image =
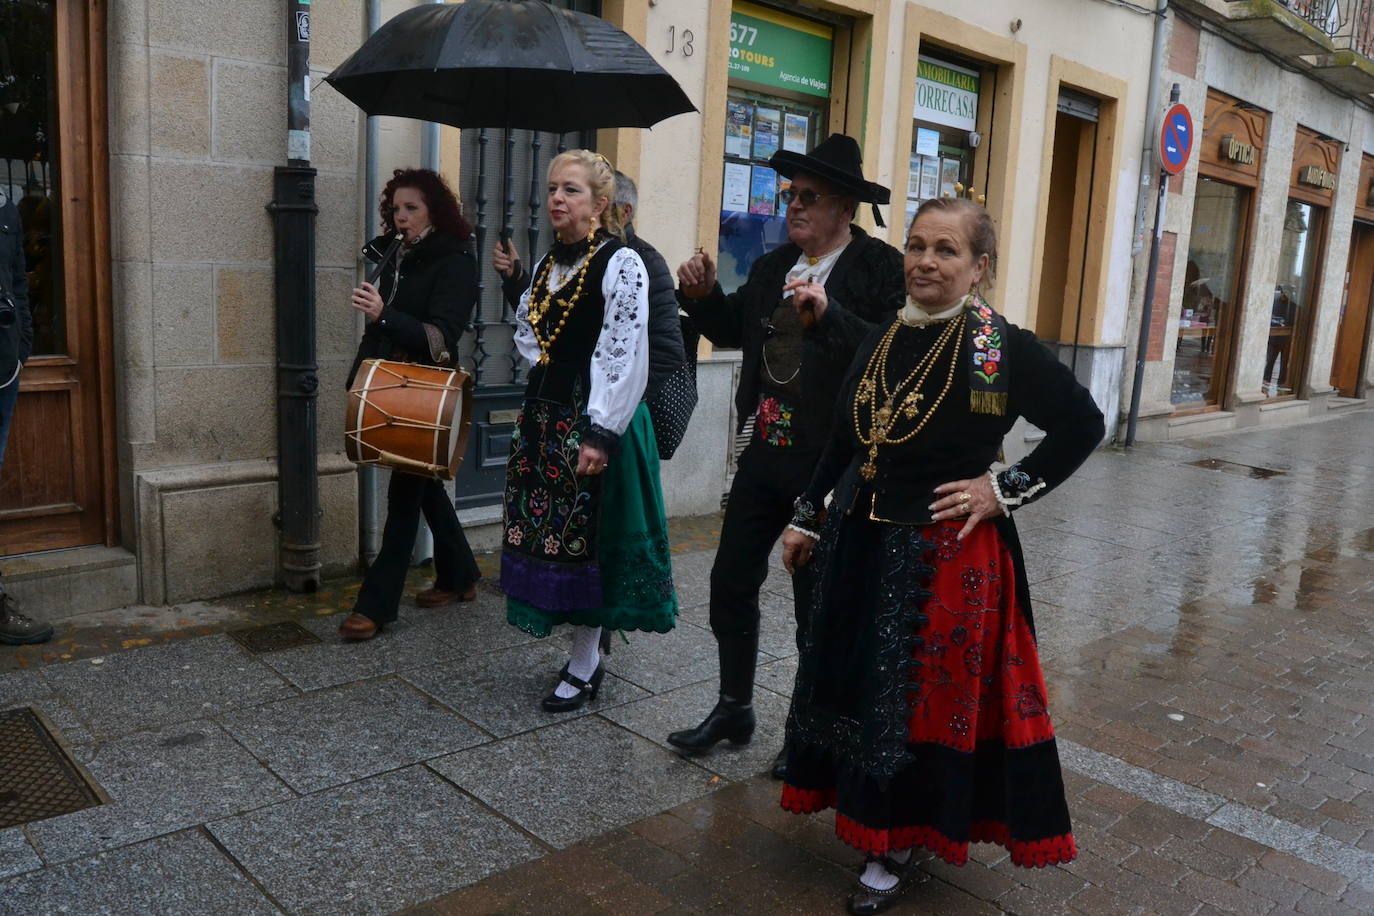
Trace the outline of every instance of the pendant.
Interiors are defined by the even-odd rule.
[[[890,402],[878,410],[875,416],[877,423],[885,428],[892,419],[893,412]]]
[[[871,459],[862,465],[859,472],[861,477],[866,481],[871,481],[876,478],[877,471],[876,466]]]
[[[541,352],[539,356],[537,361],[537,365],[547,365],[549,361],[549,357],[547,352]]]

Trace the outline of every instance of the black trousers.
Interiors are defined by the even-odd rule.
[[[434,544],[435,586],[446,591],[461,591],[477,581],[480,574],[447,491],[440,481],[392,471],[388,490],[387,515],[379,554],[364,577],[354,609],[379,623],[390,623],[396,618],[422,511],[432,533]]]
[[[807,488],[819,456],[815,450],[774,447],[755,438],[742,453],[730,491],[719,544],[710,579],[710,624],[719,642],[757,639],[760,625],[759,591],[767,576],[770,552],[794,514],[794,500]],[[810,604],[810,573],[805,567],[793,576],[794,611],[800,628]],[[749,653],[749,680],[755,656]],[[723,681],[730,678],[722,671]]]

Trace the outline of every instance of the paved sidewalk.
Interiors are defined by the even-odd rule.
[[[675,523],[675,566],[684,612],[676,632],[617,644],[600,700],[580,715],[553,718],[538,709],[565,651],[559,640],[535,641],[504,625],[499,595],[485,588],[477,604],[438,612],[407,608],[398,627],[369,645],[341,645],[333,635],[348,586],[312,600],[261,595],[187,609],[134,611],[83,620],[62,645],[1,654],[0,707],[31,706],[54,724],[110,803],[0,832],[0,913],[86,912],[495,913],[837,912],[860,857],[833,838],[829,816],[797,817],[777,808],[777,785],[761,775],[777,749],[795,665],[786,574],[775,568],[768,581],[759,685],[760,730],[751,746],[685,761],[665,747],[665,733],[703,715],[713,702],[715,657],[704,606],[715,518]],[[1098,453],[1063,490],[1018,513],[1081,857],[1063,868],[1013,869],[996,846],[980,846],[965,869],[927,861],[932,878],[893,912],[970,913],[1369,913],[1374,906],[1374,412],[1362,411],[1307,425]],[[228,624],[294,619],[321,637],[318,645],[252,656],[220,631]]]

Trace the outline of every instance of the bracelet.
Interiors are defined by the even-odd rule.
[[[819,534],[794,523],[790,523],[786,526],[786,530],[794,531],[814,540],[818,541],[821,538]]]
[[[1009,517],[1011,513],[1011,508],[999,485],[996,474],[990,469],[987,474],[990,481],[992,490],[1004,517]]]
[[[1033,479],[1017,464],[997,474],[989,470],[994,495],[1008,514],[1010,508],[1023,505],[1032,500],[1035,495],[1048,486],[1043,479]]]

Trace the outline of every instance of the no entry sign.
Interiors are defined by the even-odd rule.
[[[1170,175],[1175,175],[1183,171],[1189,159],[1193,145],[1193,124],[1191,116],[1186,106],[1182,104],[1173,104],[1163,116],[1158,150],[1162,169]]]

